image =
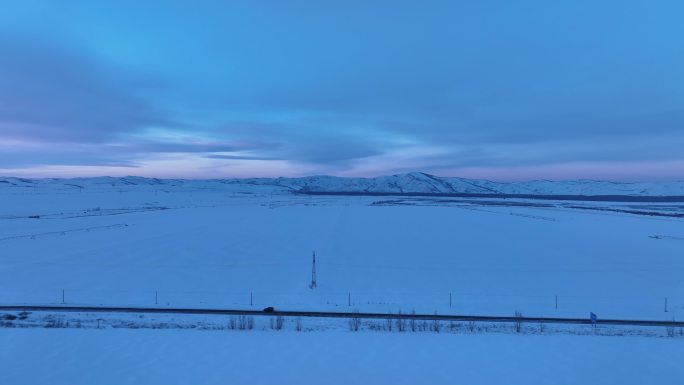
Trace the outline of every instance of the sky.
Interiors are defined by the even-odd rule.
[[[0,0],[0,175],[30,177],[123,176],[202,178],[300,176],[307,175],[374,176],[419,171],[435,174],[507,181],[537,179],[684,180],[684,3],[680,0],[597,0],[363,1],[359,0],[217,1],[69,1]]]

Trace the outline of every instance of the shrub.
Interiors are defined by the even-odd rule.
[[[516,311],[515,314],[515,319],[516,317],[514,324],[516,333],[518,333],[521,331],[522,317],[522,313],[521,313],[518,311]]]
[[[396,321],[396,325],[397,329],[399,332],[403,332],[406,331],[406,319],[402,318],[397,318]],[[402,315],[402,313],[400,309],[398,313],[399,317],[403,316]]]
[[[239,317],[238,315],[237,325],[239,330],[249,330],[253,329],[254,325],[254,317],[250,316],[240,315]]]
[[[275,330],[279,330],[283,329],[284,321],[284,317],[282,316],[277,316],[275,317],[271,317],[270,321],[270,325],[271,329]]]
[[[356,315],[359,312],[355,311],[355,316],[352,316],[349,320],[349,326],[351,331],[359,331],[360,329],[361,323],[361,319]]]
[[[438,333],[441,331],[441,321],[438,319],[433,319],[430,327],[431,331]],[[437,311],[433,314],[437,315]]]
[[[668,337],[674,337],[676,332],[675,327],[674,325],[668,325],[666,328],[666,332]],[[673,324],[675,321],[674,317],[672,320]]]

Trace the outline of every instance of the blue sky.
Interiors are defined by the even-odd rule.
[[[528,1],[116,1],[0,1],[0,174],[32,177],[114,175],[198,178],[327,174],[349,176],[370,176],[421,170],[439,175],[509,180],[590,178],[620,180],[684,180],[684,3],[680,1]]]

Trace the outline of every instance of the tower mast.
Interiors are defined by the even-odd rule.
[[[316,276],[316,255],[314,250],[313,254],[312,265],[312,276],[311,280],[310,289],[314,289],[317,287]]]

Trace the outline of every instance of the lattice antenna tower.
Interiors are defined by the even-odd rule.
[[[309,285],[310,289],[315,289],[317,286],[316,266],[316,255],[314,250],[312,260],[312,274],[310,286]]]

